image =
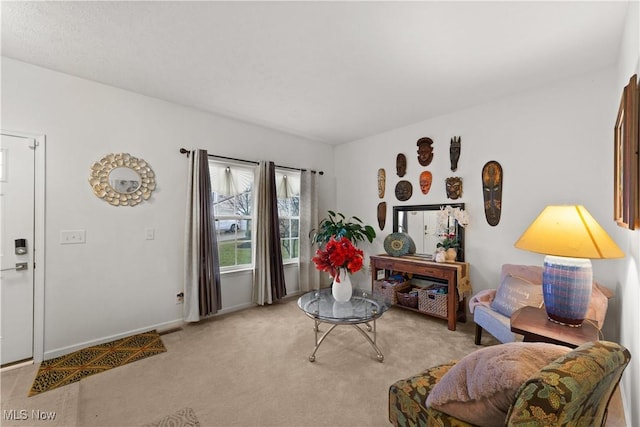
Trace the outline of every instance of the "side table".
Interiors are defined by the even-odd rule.
[[[572,327],[563,325],[550,321],[547,317],[546,310],[528,306],[520,309],[513,313],[511,317],[511,331],[523,335],[525,342],[543,342],[562,345],[575,348],[587,342],[596,341],[600,338],[600,330],[595,326],[596,322],[591,320],[585,320],[580,327]]]
[[[326,337],[339,325],[351,325],[363,335],[377,353],[377,360],[383,363],[384,357],[376,342],[376,320],[387,310],[388,306],[384,301],[378,300],[369,292],[353,288],[351,300],[344,302],[337,302],[333,297],[331,288],[311,291],[298,298],[298,306],[306,315],[314,320],[315,346],[313,353],[309,357],[309,361],[314,362],[316,358],[316,352]],[[319,323],[331,324],[330,328],[318,339]],[[373,332],[373,339],[359,326],[365,324],[368,332]],[[369,324],[373,322],[373,329]]]

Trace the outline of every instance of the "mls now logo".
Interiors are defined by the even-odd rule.
[[[29,414],[27,410],[19,410],[14,409],[10,410],[3,410],[3,420],[10,421],[18,421],[25,420],[29,419]]]
[[[24,409],[20,410],[14,409],[9,410],[3,410],[2,416],[3,420],[8,421],[23,421],[31,419],[33,420],[48,421],[53,421],[56,417],[56,413],[54,412],[38,410],[33,410],[29,411]]]
[[[45,411],[37,410],[32,410],[31,413],[31,418],[35,420],[47,421],[51,421],[55,419],[56,417],[56,412]]]

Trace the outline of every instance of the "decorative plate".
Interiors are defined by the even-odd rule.
[[[384,241],[384,248],[387,253],[392,256],[400,256],[415,253],[416,249],[415,243],[411,237],[407,233],[394,232],[386,237]]]

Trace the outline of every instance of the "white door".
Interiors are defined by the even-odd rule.
[[[35,139],[11,136],[3,134],[0,147],[0,238],[1,242],[0,253],[0,294],[1,314],[0,357],[2,365],[33,357],[34,329],[34,218],[35,182],[34,178],[35,162]],[[18,249],[22,245],[26,249]]]

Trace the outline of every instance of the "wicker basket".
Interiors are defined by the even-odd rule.
[[[433,286],[426,288],[418,289],[418,310],[430,314],[435,314],[440,316],[447,317],[448,312],[447,307],[448,294],[438,292],[439,286]]]
[[[418,309],[418,291],[414,288],[407,287],[407,288],[400,290],[396,291],[397,303],[400,305],[413,308]]]
[[[408,282],[392,282],[385,280],[376,280],[373,284],[373,292],[374,296],[381,297],[386,303],[390,305],[397,304],[398,302],[396,292],[403,290],[411,288]]]

